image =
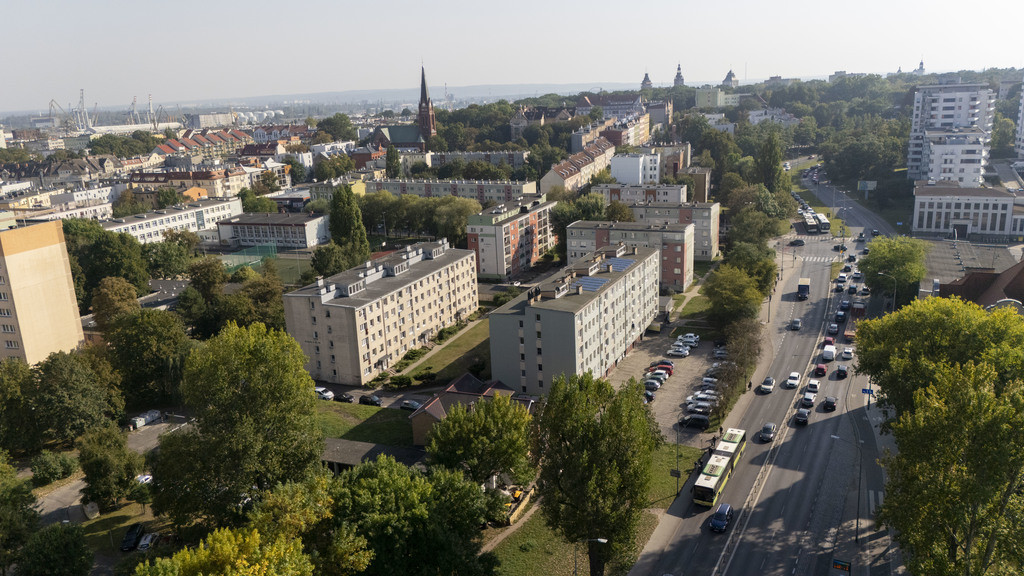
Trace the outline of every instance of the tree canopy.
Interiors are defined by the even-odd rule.
[[[19,556],[17,572],[19,576],[87,576],[92,569],[94,554],[85,539],[85,532],[81,524],[58,523],[47,526],[32,534],[23,547]]]
[[[925,258],[929,245],[922,240],[903,236],[894,237],[877,237],[872,240],[869,254],[860,259],[858,266],[865,276],[864,282],[874,291],[892,293],[895,282],[896,296],[900,303],[909,303],[917,298],[918,286],[926,273]]]
[[[9,461],[7,453],[0,449],[0,572],[4,573],[18,557],[19,550],[35,530],[39,519],[39,514],[35,509],[36,499],[32,492],[31,481],[27,478],[18,478],[17,470]]]
[[[759,289],[757,281],[749,276],[744,270],[729,264],[721,264],[706,279],[700,291],[711,301],[711,309],[709,313],[712,317],[726,324],[739,319],[757,317],[764,296]]]
[[[255,529],[247,528],[231,529],[223,528],[211,532],[196,548],[186,548],[169,557],[161,558],[139,565],[134,572],[134,576],[165,576],[171,574],[178,576],[208,576],[212,575],[249,576],[313,576],[313,565],[308,556],[302,553],[301,541],[282,538],[268,538]]]
[[[331,202],[329,224],[332,240],[341,248],[346,260],[345,270],[369,260],[371,253],[366,231],[359,206],[349,185],[343,185],[335,189]]]
[[[82,491],[82,496],[88,501],[96,503],[102,511],[111,511],[119,499],[127,496],[136,483],[136,477],[142,469],[142,457],[127,447],[125,435],[113,424],[93,428],[80,438],[78,444],[80,465],[85,475],[85,487]]]

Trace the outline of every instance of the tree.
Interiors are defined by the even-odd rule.
[[[314,170],[315,178],[319,181],[326,181],[341,176],[355,168],[354,162],[350,157],[345,154],[338,154],[329,158],[319,160],[316,164]]]
[[[85,476],[85,487],[81,492],[88,501],[95,502],[103,512],[113,510],[119,499],[127,496],[136,482],[135,478],[142,469],[142,457],[127,447],[124,434],[112,424],[93,428],[78,440],[79,462]]]
[[[137,214],[142,214],[148,211],[147,206],[138,200],[135,196],[134,192],[130,189],[126,189],[121,192],[119,196],[112,204],[112,213],[115,218],[122,218]]]
[[[293,156],[289,155],[283,159],[283,163],[290,165],[289,174],[293,185],[296,184],[306,182],[307,178],[307,170],[306,166]]]
[[[186,548],[169,557],[161,558],[139,565],[134,572],[135,576],[207,576],[211,575],[252,576],[313,576],[313,565],[308,557],[303,553],[300,541],[281,538],[266,538],[255,529],[243,528],[239,529],[218,529],[211,533],[195,548]]]
[[[18,562],[17,576],[87,576],[92,569],[94,554],[86,542],[84,528],[79,524],[59,523],[49,525],[32,534],[22,549]]]
[[[1016,128],[1014,121],[997,113],[992,130],[991,143],[991,147],[994,152],[1011,156],[1013,148]]]
[[[261,173],[257,182],[253,186],[253,192],[258,196],[264,196],[267,194],[281,190],[278,176],[273,170],[266,170]]]
[[[974,304],[953,298],[930,298],[916,301],[894,313],[878,319],[861,321],[857,333],[858,372],[866,374],[879,386],[878,404],[884,408],[892,410],[896,419],[913,409],[915,393],[933,381],[934,370],[941,365],[964,365],[971,361],[987,363],[993,367],[997,376],[996,394],[1003,394],[1002,385],[1024,372],[1024,359],[1007,351],[1024,349],[1024,325],[1015,313],[1003,307],[989,312]]]
[[[466,233],[469,216],[479,213],[482,209],[478,201],[471,199],[452,196],[439,198],[434,211],[433,220],[437,236],[447,238],[453,246],[466,246]]]
[[[614,200],[609,203],[605,210],[605,219],[609,221],[626,222],[634,222],[635,220],[632,210],[626,205],[620,201]]]
[[[341,113],[337,113],[330,117],[320,120],[317,125],[317,130],[327,132],[334,141],[352,141],[357,139],[357,134],[356,129],[347,115]]]
[[[109,329],[119,316],[140,310],[136,288],[123,278],[119,277],[108,277],[101,280],[98,286],[93,292],[92,307],[95,321],[100,330],[105,332]]]
[[[764,244],[768,239],[777,235],[779,221],[770,217],[753,206],[748,206],[733,215],[730,229],[727,238],[731,244],[742,242],[754,244]]]
[[[386,154],[386,176],[389,178],[397,178],[400,174],[401,170],[399,153],[393,145],[389,145]]]
[[[224,285],[227,281],[227,275],[222,261],[213,255],[192,262],[189,268],[190,286],[198,291],[201,296],[208,302],[212,301],[221,294]]]
[[[284,332],[268,329],[259,323],[243,328],[230,323],[219,334],[189,356],[182,385],[183,401],[195,416],[195,425],[186,431],[162,437],[154,469],[154,510],[167,513],[179,525],[200,522],[215,526],[229,525],[240,520],[246,502],[257,494],[253,490],[266,490],[280,483],[300,479],[319,466],[323,443],[315,415],[314,384],[305,368],[305,355],[297,342]]]
[[[762,244],[754,244],[746,242],[736,242],[731,247],[726,256],[727,263],[742,270],[755,281],[762,296],[768,296],[775,283],[778,268],[776,264],[775,251]]]
[[[192,253],[185,245],[164,240],[166,241],[148,243],[143,246],[143,251],[151,275],[155,278],[164,278],[176,276],[186,272],[192,257]]]
[[[148,281],[150,276],[142,250],[141,244],[133,237],[123,233],[114,233],[105,231],[101,228],[97,236],[79,249],[76,259],[80,264],[84,274],[83,289],[86,296],[82,305],[86,311],[91,304],[91,296],[103,278],[110,277],[121,277],[135,287],[138,296],[148,293]]]
[[[172,312],[156,309],[145,309],[129,315],[122,316],[107,335],[107,340],[111,350],[110,356],[113,364],[123,377],[123,392],[129,404],[140,407],[155,403],[164,403],[177,398],[184,362],[191,348],[191,343],[181,319]]]
[[[303,212],[315,214],[327,214],[330,208],[330,204],[328,200],[324,198],[318,198],[307,203],[303,208]]]
[[[283,302],[283,290],[279,279],[275,275],[263,274],[246,281],[241,289],[236,294],[223,296],[218,301],[219,320],[223,323],[234,322],[240,326],[247,326],[254,323],[263,323],[267,328],[284,331],[285,325]]]
[[[773,194],[781,191],[776,188],[780,180],[779,176],[784,172],[782,166],[783,150],[777,131],[772,131],[762,144],[755,161],[756,170],[759,182],[767,187]],[[788,188],[784,191],[789,192]]]
[[[962,364],[942,364],[932,373],[932,382],[914,393],[912,411],[903,413],[892,429],[899,450],[883,459],[889,478],[879,520],[893,529],[902,548],[913,552],[906,555],[908,568],[915,574],[960,574],[967,575],[1006,574],[1018,571],[1024,559],[1018,538],[1024,527],[1020,512],[1024,505],[1024,437],[1019,433],[1024,423],[1024,385],[1015,372],[1013,380],[1004,380],[990,364],[969,362]]]
[[[331,495],[334,501],[332,516],[336,526],[347,524],[355,527],[355,532],[365,539],[374,556],[364,573],[370,576],[400,574],[423,576],[438,574],[493,574],[496,562],[490,553],[480,554],[481,542],[479,526],[484,520],[485,505],[483,491],[459,472],[439,468],[426,475],[397,462],[391,456],[382,456],[373,462],[368,462],[344,473],[332,484]]]
[[[185,201],[185,197],[176,189],[172,187],[163,187],[157,190],[157,207],[161,209],[179,204]]]
[[[917,287],[926,274],[925,257],[929,246],[922,240],[903,236],[895,237],[879,237],[872,240],[870,253],[859,260],[858,266],[865,276],[864,282],[874,291],[893,291],[895,282],[896,296],[903,304],[917,299]]]
[[[341,248],[335,242],[331,241],[326,244],[316,247],[313,252],[311,259],[311,266],[316,275],[325,278],[344,271],[347,263],[346,258]]]
[[[19,550],[35,530],[39,519],[39,514],[35,509],[36,499],[32,492],[32,487],[29,479],[18,478],[17,469],[10,464],[7,453],[0,449],[0,573],[4,574],[17,557]]]
[[[530,415],[524,407],[509,396],[497,395],[493,399],[476,403],[469,409],[460,403],[453,406],[445,419],[435,425],[431,430],[427,453],[431,462],[451,469],[464,471],[470,480],[478,484],[482,484],[501,474],[506,474],[517,482],[528,482],[534,473],[528,462]]]
[[[80,352],[53,352],[37,366],[36,385],[29,398],[37,425],[47,439],[51,439],[61,444],[70,444],[87,430],[102,425],[122,413],[124,406],[120,393],[115,387],[115,382],[104,380],[93,370],[88,359]]]
[[[727,264],[722,264],[707,277],[701,291],[711,302],[711,308],[710,315],[723,323],[728,323],[743,318],[753,318],[758,314],[764,295],[759,291],[756,281],[741,269]]]
[[[355,200],[351,187],[346,184],[336,188],[332,197],[329,223],[332,239],[342,250],[346,257],[346,269],[367,261],[370,256],[370,248],[359,207]]]
[[[243,188],[238,195],[242,202],[244,213],[277,213],[277,204],[269,198],[257,195],[254,191],[247,188]]]
[[[653,453],[662,440],[658,426],[651,413],[642,403],[642,388],[633,379],[617,393],[607,381],[594,378],[590,372],[583,375],[557,376],[535,422],[532,455],[540,464],[538,487],[541,510],[548,525],[557,530],[568,543],[586,542],[592,576],[603,575],[607,563],[624,564],[634,549],[639,521],[647,505]],[[606,544],[591,541],[598,538],[607,539]]]
[[[201,240],[197,233],[183,228],[182,230],[168,230],[164,231],[164,242],[168,242],[180,245],[187,250],[189,255],[193,255]]]

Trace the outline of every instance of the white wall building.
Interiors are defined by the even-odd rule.
[[[1014,230],[1015,225],[1013,217],[1014,195],[1001,188],[962,187],[956,182],[917,181],[915,185],[912,233],[926,235],[938,235],[963,239],[979,236],[994,240],[1005,238],[1012,234],[1019,236],[1024,230]]]
[[[629,154],[625,155],[616,155],[611,158],[611,176],[620,184],[637,185],[656,184],[660,182],[660,157],[656,154]]]
[[[175,206],[142,214],[101,222],[102,227],[109,231],[128,234],[134,237],[141,243],[157,242],[162,241],[164,232],[168,230],[189,230],[198,234],[204,242],[219,242],[220,238],[217,229],[217,222],[242,214],[242,207],[240,198],[227,198],[225,199],[208,199]]]
[[[307,213],[289,213],[245,214],[218,221],[217,226],[221,246],[254,246],[270,244],[286,248],[309,248],[327,243],[331,238],[328,225],[329,215]]]
[[[1021,96],[1021,100],[1019,108],[1017,125],[1017,129],[1015,141],[1015,147],[1018,158],[1024,159],[1024,89],[1022,89]]]
[[[757,125],[763,122],[771,122],[786,127],[799,125],[800,120],[793,115],[780,108],[769,108],[765,109],[752,110],[748,112],[748,119],[751,125]]]
[[[949,130],[975,127],[984,132],[986,149],[990,138],[993,123],[994,105],[996,94],[984,84],[950,84],[919,86],[915,94],[912,124],[910,133],[907,165],[908,169],[908,178],[915,180],[926,179],[928,167],[926,159],[929,155],[925,148],[929,145],[927,134],[928,130]]]
[[[659,249],[619,246],[606,247],[584,258],[490,314],[490,340],[492,377],[517,391],[533,394],[546,394],[555,378],[590,372],[597,377],[604,377],[633,349],[657,314],[659,289]]]
[[[967,128],[948,130],[926,130],[924,154],[922,161],[925,171],[924,179],[929,180],[956,181],[963,187],[979,187],[983,184],[984,168],[988,161],[989,149],[986,145],[988,135],[979,128]]]
[[[410,194],[423,197],[455,196],[477,200],[482,204],[489,201],[497,203],[509,202],[525,197],[537,194],[537,183],[533,181],[493,181],[414,179],[382,179],[367,181],[366,192],[371,193],[386,190],[395,195]]]
[[[603,184],[592,186],[591,192],[602,195],[606,206],[613,201],[629,204],[648,202],[659,202],[684,203],[687,199],[687,185],[656,185],[652,186],[634,185]]]

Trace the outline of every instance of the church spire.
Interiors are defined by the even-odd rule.
[[[681,70],[681,63],[677,65],[677,69],[676,74],[673,81],[673,86],[680,86],[684,85],[684,79]]]
[[[435,116],[425,77],[425,68],[421,66],[421,93],[418,112],[418,125],[420,129],[420,136],[425,141],[430,137],[437,134],[435,120]]]
[[[425,77],[425,68],[421,65],[421,90],[420,103],[421,105],[426,102],[430,101],[429,93]]]

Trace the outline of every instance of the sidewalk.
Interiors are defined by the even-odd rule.
[[[468,323],[465,327],[442,344],[436,345],[425,354],[403,370],[395,374],[413,374],[418,366],[435,354],[438,351],[442,349],[457,339],[486,318],[486,315],[479,318]]]

